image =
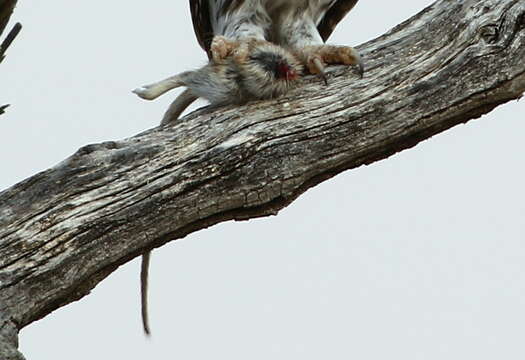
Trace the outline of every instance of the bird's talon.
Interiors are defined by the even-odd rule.
[[[325,67],[323,62],[318,56],[314,55],[313,57],[309,59],[308,63],[308,67],[311,73],[316,74],[318,74],[325,84],[326,85],[328,85],[327,79],[326,75],[324,71],[324,67]]]
[[[364,69],[363,63],[358,52],[351,47],[345,46],[321,45],[317,45],[313,46],[308,46],[302,49],[302,57],[307,64],[311,74],[318,74],[323,73],[325,64],[335,64],[354,65],[358,66],[359,74],[361,78],[363,77]],[[321,76],[326,84],[327,82],[325,76]]]
[[[234,52],[239,45],[239,43],[235,41],[231,40],[226,37],[222,36],[215,36],[212,41],[210,48],[211,55],[214,62],[219,63],[223,62],[224,60]]]
[[[322,72],[321,72],[318,74],[321,78],[323,81],[326,87],[328,84],[328,83],[326,75],[323,70]]]

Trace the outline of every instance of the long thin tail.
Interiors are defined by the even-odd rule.
[[[177,120],[183,111],[193,102],[199,98],[191,93],[189,89],[184,90],[170,105],[167,111],[166,111],[160,124],[161,126],[173,121]]]
[[[141,272],[140,278],[141,282],[141,304],[142,320],[144,333],[148,336],[150,335],[149,321],[148,314],[148,281],[149,265],[150,261],[151,251],[147,251],[142,255]]]

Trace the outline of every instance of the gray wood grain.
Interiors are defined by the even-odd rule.
[[[12,320],[10,311],[5,308],[4,304],[0,301],[0,360],[22,360],[25,358],[17,351],[18,345],[18,337],[17,326]],[[15,0],[0,0],[0,36],[3,34],[17,1]],[[5,38],[0,47],[0,64],[4,57],[4,53],[12,39],[6,42]],[[2,114],[9,105],[0,105],[0,115]],[[0,281],[0,290],[2,286],[1,279]],[[3,245],[0,239],[0,247]]]
[[[329,67],[329,86],[325,87],[317,78],[306,78],[302,86],[285,98],[237,107],[200,110],[167,127],[151,129],[128,139],[85,146],[59,164],[0,193],[0,304],[19,329],[44,316],[59,307],[81,298],[117,267],[146,251],[223,221],[274,215],[311,187],[343,171],[380,160],[458,124],[477,118],[503,103],[521,97],[525,87],[525,0],[479,0],[455,1],[441,0],[384,35],[358,47],[367,66],[362,80],[352,68]]]

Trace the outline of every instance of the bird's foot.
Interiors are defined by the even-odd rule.
[[[354,48],[347,46],[323,45],[315,45],[311,46],[307,46],[301,49],[300,54],[306,66],[310,73],[320,75],[326,85],[327,81],[324,71],[326,65],[335,64],[354,65],[358,66],[358,70],[361,77],[363,76],[364,66],[360,56]]]
[[[225,62],[227,58],[232,58],[234,62],[241,63],[247,59],[255,47],[269,43],[266,40],[253,37],[248,37],[237,40],[230,39],[221,35],[216,35],[213,39],[210,49],[212,58],[214,62],[219,64]]]
[[[215,63],[223,63],[225,59],[229,57],[239,47],[240,43],[239,41],[233,40],[221,35],[218,35],[213,38],[210,48],[211,56]]]

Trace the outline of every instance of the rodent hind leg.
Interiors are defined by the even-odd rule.
[[[182,74],[178,74],[167,78],[157,82],[139,87],[131,91],[136,94],[140,97],[147,100],[151,100],[155,99],[170,90],[175,88],[180,87],[185,85],[181,78]]]
[[[162,126],[167,124],[173,121],[177,120],[184,110],[199,97],[195,96],[189,89],[186,89],[172,102],[167,110],[164,115],[162,120],[160,124]]]

